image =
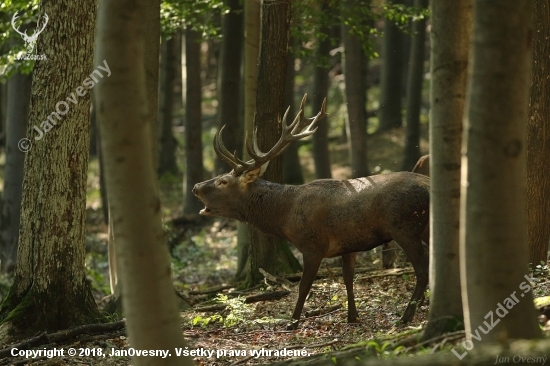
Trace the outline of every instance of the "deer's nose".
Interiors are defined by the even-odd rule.
[[[197,185],[195,184],[192,190],[193,194],[196,195],[197,195]]]

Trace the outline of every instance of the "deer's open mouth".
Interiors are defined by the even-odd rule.
[[[209,207],[205,206],[205,208],[201,210],[200,210],[199,214],[203,215],[207,215],[211,214],[211,209]]]

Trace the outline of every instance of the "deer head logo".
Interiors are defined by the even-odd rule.
[[[12,26],[15,31],[20,34],[24,41],[25,41],[26,45],[27,54],[31,54],[33,51],[36,44],[37,39],[39,35],[44,29],[47,24],[49,19],[47,15],[48,14],[44,14],[44,22],[38,31],[38,27],[39,23],[37,21],[37,28],[31,36],[27,35],[27,30],[24,32],[19,31],[15,25],[15,21],[18,17],[18,12],[16,12],[12,18]]]

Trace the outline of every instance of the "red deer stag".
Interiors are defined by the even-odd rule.
[[[282,120],[282,136],[269,152],[264,153],[259,150],[255,131],[252,144],[246,137],[246,148],[252,160],[245,162],[229,152],[222,142],[223,127],[214,137],[214,148],[217,155],[232,167],[233,171],[194,185],[193,193],[206,205],[199,214],[235,219],[252,224],[266,233],[278,236],[291,242],[303,253],[304,271],[299,286],[298,299],[288,329],[297,329],[302,309],[323,258],[343,256],[343,275],[348,297],[348,322],[356,322],[358,315],[354,299],[353,282],[356,253],[370,250],[392,240],[398,242],[413,264],[417,281],[413,294],[401,320],[408,323],[413,317],[417,306],[423,299],[428,282],[428,258],[422,245],[422,238],[426,235],[429,218],[429,178],[408,171],[348,180],[322,179],[298,186],[283,185],[260,179],[269,161],[284,152],[292,142],[313,134],[317,122],[326,115],[324,102],[321,110],[314,118],[308,119],[304,117],[305,94],[298,114],[290,125],[286,124],[288,109]]]

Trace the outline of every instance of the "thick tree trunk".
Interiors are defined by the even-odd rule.
[[[17,246],[19,235],[21,204],[25,151],[21,151],[18,143],[26,135],[32,80],[32,74],[26,75],[17,73],[11,77],[8,83],[8,101],[6,135],[6,161],[4,173],[4,183],[3,194],[0,200],[0,260],[2,272],[10,271],[14,268],[17,256]]]
[[[489,333],[481,335],[481,342],[491,342],[511,338],[538,338],[540,334],[529,284],[525,277],[528,264],[526,194],[526,135],[525,122],[527,118],[531,64],[532,0],[500,1],[475,0],[474,23],[472,47],[473,62],[469,90],[469,109],[465,136],[467,161],[462,164],[461,238],[460,249],[461,270],[466,332],[468,340],[481,329]],[[489,316],[500,317],[500,322],[487,322]]]
[[[184,213],[189,214],[198,214],[203,204],[192,193],[193,185],[203,180],[202,136],[201,87],[201,71],[199,34],[191,29],[187,29],[185,33],[185,45],[187,76],[186,95],[185,146],[186,167],[185,182],[185,194]]]
[[[304,180],[302,170],[298,153],[299,145],[298,143],[293,143],[283,155],[283,183],[297,185],[304,183]],[[289,108],[289,115],[291,116],[295,115],[295,106],[294,99],[295,95],[294,90],[296,73],[294,68],[295,58],[293,54],[289,51],[287,58],[287,74],[285,86],[285,91],[284,106]]]
[[[410,49],[409,64],[407,76],[406,113],[406,135],[404,153],[404,159],[402,165],[401,170],[406,171],[411,171],[420,157],[420,116],[422,101],[422,91],[424,71],[424,64],[426,25],[426,18],[413,22],[412,29],[412,43]],[[427,8],[429,0],[415,0],[415,6],[422,8]]]
[[[251,137],[253,131],[258,74],[258,61],[260,45],[261,23],[261,6],[259,1],[248,1],[244,3],[245,35],[244,60],[244,129]],[[238,225],[238,262],[237,266],[236,279],[240,280],[244,280],[246,276],[247,265],[249,265],[250,240],[248,224],[239,222]],[[246,150],[243,146],[243,158],[250,159]]]
[[[258,70],[258,85],[256,97],[256,112],[253,125],[258,129],[258,147],[264,152],[269,150],[279,138],[282,130],[280,122],[282,117],[288,48],[291,4],[291,0],[264,0],[262,7],[262,23],[259,72]],[[283,240],[264,234],[255,228],[249,226],[250,236],[250,269],[247,276],[246,285],[256,284],[264,278],[259,271],[259,267],[273,274],[293,271],[299,269],[299,264],[290,251],[287,244]],[[263,179],[280,183],[282,179],[282,165],[281,156],[270,162]]]
[[[172,124],[173,118],[174,96],[174,86],[176,74],[176,45],[179,37],[173,36],[169,39],[165,39],[162,46],[161,63],[161,82],[162,88],[158,93],[162,95],[161,100],[160,112],[161,118],[158,171],[158,175],[170,174],[177,175],[178,169],[176,159],[176,141],[173,135]]]
[[[461,154],[462,142],[462,124],[465,108],[469,51],[472,20],[472,1],[446,2],[432,0],[431,7],[432,20],[430,72],[432,76],[430,95],[430,134],[431,170],[416,171],[431,176],[430,223],[430,287],[431,291],[429,321],[423,338],[427,340],[449,331],[456,330],[457,324],[462,323],[463,313],[460,282],[459,243]]]
[[[548,77],[550,70],[550,0],[535,0],[534,25],[535,32],[533,36],[533,67],[529,113],[527,124],[527,192],[529,261],[533,267],[542,263],[546,264],[550,235],[550,181],[547,176],[550,171],[550,81]]]
[[[147,104],[148,95],[147,66],[147,48],[143,46],[149,29],[146,22],[141,21],[151,9],[147,0],[131,3],[106,1],[99,3],[99,10],[97,60],[111,60],[113,76],[101,83],[97,91],[107,184],[110,195],[110,210],[116,242],[118,272],[123,289],[123,300],[131,346],[137,349],[172,349],[186,346],[179,325],[179,318],[171,280],[169,258],[161,222],[161,212],[154,163],[156,159],[152,152],[154,128],[151,109],[156,113],[156,105]],[[171,357],[154,359],[155,365],[192,365],[192,358],[178,358],[173,352]],[[151,360],[144,357],[134,357],[133,362],[137,365],[151,364]]]
[[[350,33],[347,26],[343,26],[343,34],[345,53],[344,71],[346,84],[345,91],[348,117],[347,122],[348,137],[350,150],[352,177],[364,177],[370,175],[367,160],[367,130],[366,105],[366,76],[364,71],[366,71],[366,58],[364,55],[361,43],[357,37]]]
[[[383,59],[381,82],[379,120],[379,130],[383,131],[402,126],[402,104],[401,100],[402,94],[403,62],[403,44],[404,36],[400,29],[389,19],[385,19],[384,28],[384,34],[382,55]],[[405,0],[391,0],[392,3],[402,4]]]
[[[218,117],[219,115],[218,126],[220,128],[225,125],[224,134],[224,138],[227,142],[226,146],[231,152],[237,151],[240,158],[243,147],[243,133],[240,110],[241,100],[240,96],[241,92],[241,67],[243,36],[243,7],[240,0],[225,0],[226,5],[230,7],[230,12],[224,15],[223,22],[223,40],[221,48],[221,58],[220,69],[221,73],[220,82],[220,91]],[[217,174],[221,174],[227,171],[227,164],[217,157],[215,170]]]
[[[321,27],[317,38],[318,44],[316,52],[317,65],[315,66],[313,88],[312,108],[315,112],[321,110],[322,104],[328,93],[329,87],[329,66],[320,64],[329,56],[331,46],[329,34],[331,29],[327,24]],[[325,117],[317,126],[317,132],[312,136],[313,146],[313,150],[316,178],[319,179],[328,178],[332,178],[329,148],[328,134],[329,130],[329,118]],[[322,0],[321,5],[321,12],[326,13],[331,11],[329,7],[329,0]]]
[[[47,61],[35,61],[30,109],[27,146],[33,144],[25,159],[25,164],[18,255],[14,282],[0,310],[0,317],[3,321],[2,328],[13,329],[15,337],[33,335],[38,332],[64,329],[88,323],[97,322],[102,318],[95,303],[84,269],[85,255],[85,211],[90,125],[90,105],[89,90],[96,82],[89,76],[92,71],[94,25],[96,8],[94,1],[60,1],[53,2],[43,1],[40,6],[41,15],[47,14],[52,19],[38,39],[38,54],[47,54]],[[92,75],[98,83],[104,83],[110,73],[96,69]]]

